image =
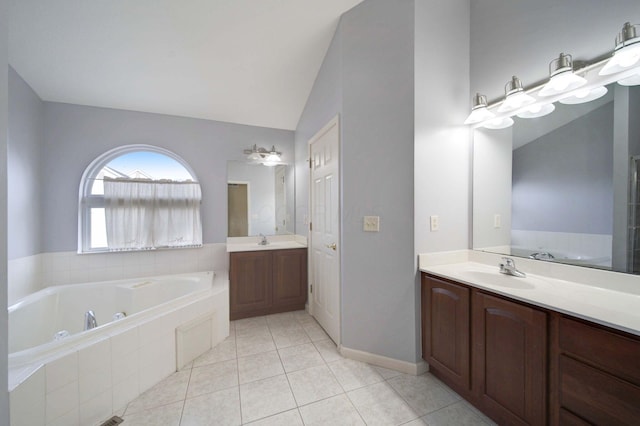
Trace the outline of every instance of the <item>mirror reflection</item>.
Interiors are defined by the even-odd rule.
[[[640,87],[627,87],[611,84],[607,95],[595,101],[577,105],[556,104],[556,111],[547,116],[533,119],[518,119],[512,128],[501,130],[475,129],[474,137],[473,247],[478,250],[630,273],[640,273],[640,238],[635,230],[640,223],[638,176],[635,163],[640,161],[640,124],[636,118],[640,112]]]
[[[228,237],[236,237],[266,235],[281,235],[294,233],[294,184],[293,167],[288,165],[267,166],[260,164],[238,161],[228,161],[227,165],[228,207]]]

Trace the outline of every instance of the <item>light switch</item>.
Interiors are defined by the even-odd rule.
[[[379,216],[364,216],[364,221],[363,230],[369,232],[379,232]]]
[[[433,233],[434,232],[439,230],[439,216],[435,215],[431,215],[433,216],[430,216],[430,229]]]
[[[494,217],[494,228],[499,229],[497,228],[501,228],[501,215],[499,214],[495,214]]]

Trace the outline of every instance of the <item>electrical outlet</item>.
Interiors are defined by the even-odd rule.
[[[430,216],[430,229],[433,233],[434,232],[439,230],[439,218],[437,215],[434,215]]]
[[[501,228],[501,215],[499,214],[495,214],[494,217],[494,228],[499,229],[497,228]]]
[[[379,216],[364,216],[364,221],[363,230],[369,232],[379,232]]]

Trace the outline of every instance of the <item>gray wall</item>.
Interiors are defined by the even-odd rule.
[[[336,114],[341,114],[341,162],[342,184],[341,190],[342,274],[342,344],[346,347],[412,362],[417,361],[415,311],[409,308],[415,303],[413,224],[413,100],[414,4],[413,0],[404,0],[391,3],[380,0],[368,0],[343,15],[296,130],[297,169],[298,231],[307,227],[299,221],[307,212],[308,186],[307,141]],[[366,233],[362,231],[363,215],[380,215],[380,233]]]
[[[42,218],[43,252],[72,251],[77,249],[77,214],[79,183],[83,172],[93,159],[112,148],[130,144],[150,144],[171,150],[190,164],[200,181],[203,193],[202,211],[204,243],[222,243],[226,241],[227,227],[226,178],[226,160],[244,160],[243,150],[255,144],[266,147],[274,145],[283,155],[283,161],[293,161],[293,131],[288,131],[164,115],[45,102],[45,136],[42,154],[47,159],[43,163],[42,172],[44,177],[42,211],[47,213]]]
[[[640,15],[640,2],[636,0],[538,0],[534,1],[516,0],[472,0],[471,5],[471,94],[479,91],[487,95],[490,101],[504,96],[504,84],[514,75],[518,76],[526,87],[548,78],[548,64],[562,52],[572,54],[574,61],[589,60],[612,53],[615,38],[626,21],[637,23]]]
[[[613,218],[613,103],[611,102],[513,151],[512,228],[518,230],[583,233],[612,235]]]
[[[338,25],[331,43],[324,59],[298,123],[295,133],[295,147],[296,165],[295,169],[296,181],[296,208],[295,217],[296,223],[295,234],[307,235],[308,230],[309,178],[309,157],[308,142],[315,134],[335,116],[342,112],[342,26]]]
[[[7,31],[8,1],[0,0],[0,164],[3,164],[0,168],[0,199],[0,306],[4,308],[0,310],[0,425],[9,425],[8,365],[8,312],[3,306],[7,306],[7,293],[8,289],[7,270],[7,245],[8,241],[7,230],[7,164],[7,137],[8,105],[8,35]]]
[[[11,225],[8,230],[9,245],[8,252],[9,260],[40,253],[42,244],[41,220],[42,210],[41,205],[42,199],[41,152],[44,126],[44,104],[31,87],[9,66],[9,101],[8,160],[8,223]]]

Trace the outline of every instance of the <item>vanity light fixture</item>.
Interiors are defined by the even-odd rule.
[[[608,90],[605,86],[598,86],[591,89],[579,89],[573,92],[569,96],[559,100],[560,103],[569,105],[576,104],[586,103],[597,99],[607,94]]]
[[[587,81],[586,79],[575,74],[573,68],[573,64],[571,55],[563,53],[560,53],[559,57],[551,62],[549,65],[550,79],[537,94],[542,97],[552,96],[573,90],[585,85]]]
[[[624,86],[633,86],[640,85],[640,68],[637,73],[629,77],[619,80],[618,83]]]
[[[640,36],[637,35],[636,26],[628,22],[624,24],[622,31],[616,36],[614,54],[600,71],[598,75],[607,75],[619,72],[630,68],[636,65],[640,64]]]
[[[534,98],[524,92],[522,82],[514,75],[511,80],[505,84],[505,99],[498,109],[498,112],[506,112],[515,110],[527,105],[535,102]]]
[[[485,122],[482,126],[488,129],[495,130],[502,129],[510,127],[514,124],[514,120],[509,117],[498,117]]]
[[[468,117],[464,122],[464,124],[473,124],[493,118],[496,115],[487,109],[487,105],[488,105],[486,96],[477,92],[473,99],[473,105],[471,113]]]
[[[281,153],[276,151],[275,146],[272,146],[271,150],[260,147],[254,144],[251,149],[245,149],[243,153],[247,155],[247,160],[253,163],[257,163],[262,164],[266,166],[274,166],[281,163]]]
[[[518,117],[523,118],[536,118],[545,116],[553,112],[555,108],[554,104],[534,104],[527,108],[523,111],[517,114]]]

